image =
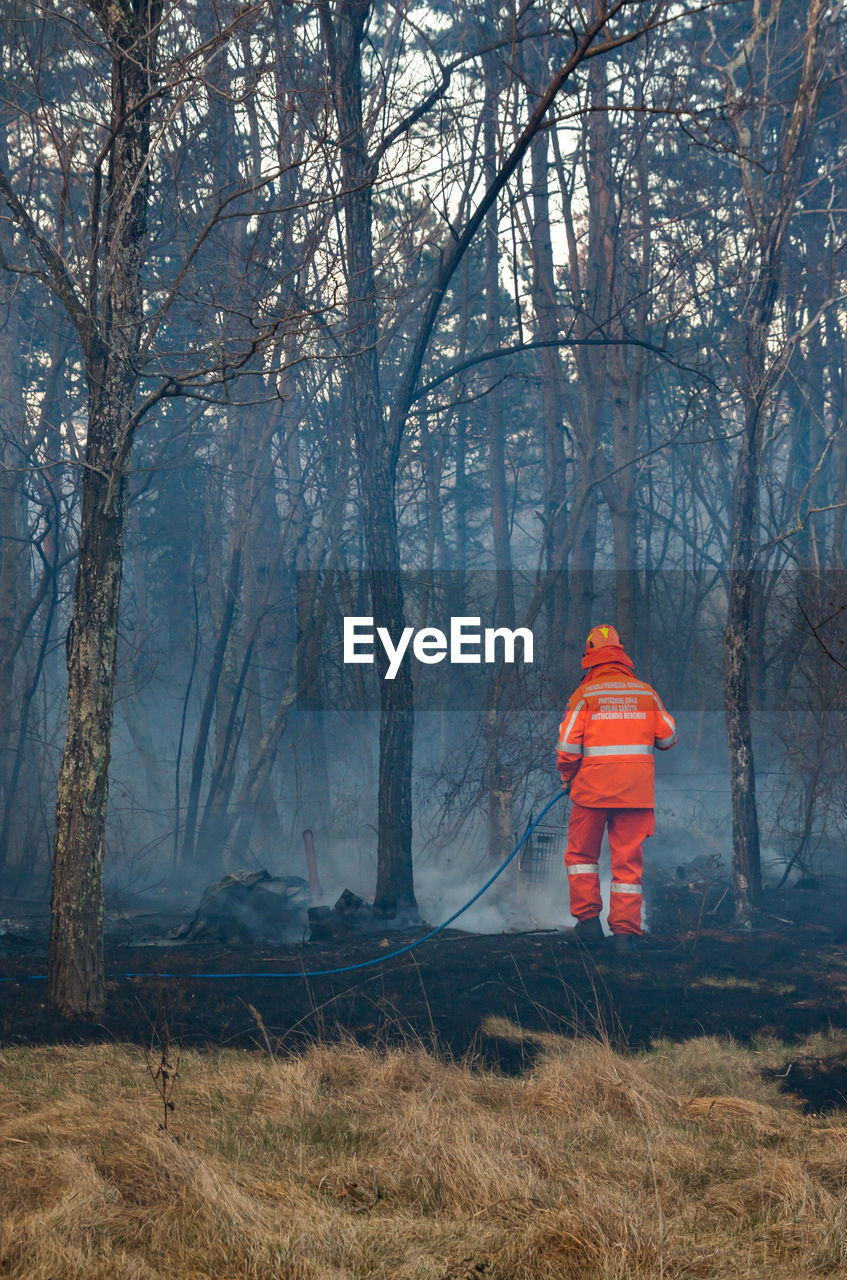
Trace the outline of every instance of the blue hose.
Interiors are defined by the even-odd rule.
[[[446,929],[472,906],[493,884],[517,855],[533,831],[545,816],[567,793],[562,791],[546,804],[537,818],[533,820],[514,849],[478,891],[462,906],[446,920],[416,940],[388,953],[358,963],[316,971],[205,973],[189,974],[165,973],[127,973],[107,976],[113,980],[119,979],[216,980],[249,979],[305,979],[332,976],[366,969],[411,952]],[[24,977],[0,979],[2,983],[46,980],[46,975],[29,975]]]

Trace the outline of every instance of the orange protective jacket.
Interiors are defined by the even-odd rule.
[[[571,799],[587,808],[654,808],[654,749],[667,750],[677,742],[675,723],[650,685],[636,678],[633,663],[620,645],[607,645],[588,654],[581,662],[587,673],[571,697],[562,722],[557,747],[557,763],[564,782],[571,782]]]

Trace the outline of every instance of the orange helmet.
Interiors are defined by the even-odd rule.
[[[603,624],[593,628],[587,638],[585,648],[585,657],[595,650],[612,645],[620,646],[621,642],[618,633],[612,625]]]

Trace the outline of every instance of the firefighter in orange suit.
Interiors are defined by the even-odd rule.
[[[586,675],[570,699],[560,729],[556,760],[566,790],[570,790],[572,805],[565,858],[572,914],[577,918],[577,933],[586,943],[602,942],[603,935],[599,917],[602,908],[598,861],[604,829],[608,826],[612,877],[608,918],[617,951],[628,951],[641,933],[642,895],[642,843],[654,830],[654,749],[667,750],[677,742],[675,724],[652,687],[635,677],[634,666],[613,626],[595,626],[588,636],[582,664]]]

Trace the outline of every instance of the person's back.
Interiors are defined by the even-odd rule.
[[[599,917],[602,905],[597,864],[603,832],[608,824],[612,864],[609,922],[613,934],[628,939],[641,934],[641,893],[642,843],[654,830],[654,784],[653,751],[670,749],[676,741],[675,725],[652,686],[638,678],[614,628],[603,625],[590,631],[582,664],[586,674],[570,699],[560,729],[556,760],[565,786],[570,789],[572,806],[565,860],[568,873],[572,913],[577,917],[580,934],[597,942],[603,937]]]

